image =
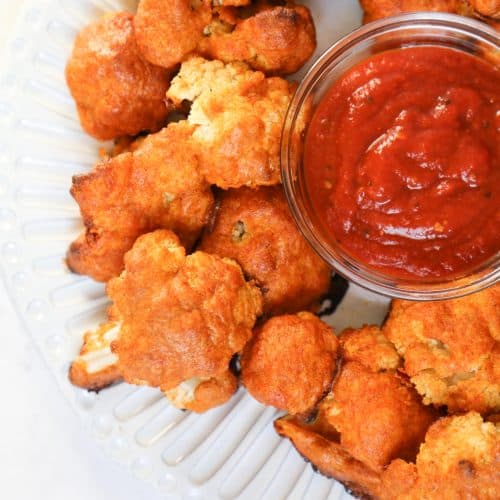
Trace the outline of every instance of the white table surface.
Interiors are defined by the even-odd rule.
[[[78,419],[56,386],[37,351],[31,344],[28,334],[22,328],[13,310],[0,277],[0,318],[1,324],[0,383],[2,399],[0,414],[0,499],[6,500],[157,500],[163,497],[148,484],[142,482],[104,456],[80,425]],[[12,22],[22,4],[22,0],[0,0],[0,53]]]
[[[0,359],[0,375],[2,398],[0,417],[0,498],[7,500],[154,500],[162,498],[151,486],[138,480],[103,455],[89,435],[81,428],[79,420],[58,389],[39,354],[32,345],[28,335],[19,324],[5,291],[4,285],[0,281],[0,309],[2,345]]]

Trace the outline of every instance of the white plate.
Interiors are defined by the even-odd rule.
[[[67,381],[67,366],[79,349],[83,332],[103,319],[107,302],[103,285],[69,273],[62,262],[66,247],[81,229],[78,209],[68,193],[72,174],[88,171],[97,158],[98,144],[81,131],[73,104],[65,85],[63,72],[73,39],[81,27],[107,10],[132,9],[137,2],[130,0],[27,0],[2,60],[0,73],[0,268],[9,293],[23,322],[54,375],[56,381],[85,426],[104,450],[136,475],[158,485],[168,498],[266,498],[275,500],[280,498],[335,499],[347,495],[339,484],[313,473],[288,442],[279,438],[271,426],[277,412],[256,403],[242,388],[228,404],[200,416],[172,408],[157,390],[121,384],[95,395],[75,388]],[[356,0],[309,0],[318,31],[318,55],[337,38],[358,26],[361,14]],[[330,321],[337,329],[382,321],[388,301],[351,286],[348,294]]]

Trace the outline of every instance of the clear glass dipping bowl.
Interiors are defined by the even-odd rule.
[[[291,102],[284,125],[281,146],[281,167],[283,184],[292,213],[301,231],[319,255],[344,277],[365,288],[384,295],[413,300],[435,300],[459,297],[481,290],[500,280],[500,252],[468,273],[448,280],[400,279],[374,269],[355,259],[336,243],[334,237],[323,229],[319,219],[322,215],[315,213],[306,188],[302,157],[303,144],[305,139],[304,120],[309,114],[311,104],[313,109],[336,80],[354,65],[376,53],[405,47],[422,45],[453,48],[473,55],[494,64],[500,64],[500,35],[484,23],[461,16],[438,13],[416,13],[392,17],[368,24],[356,30],[337,42],[323,54],[308,72],[299,86]]]

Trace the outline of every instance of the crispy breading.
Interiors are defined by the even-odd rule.
[[[167,95],[177,106],[186,100],[192,102],[191,110],[187,120],[195,127],[192,138],[199,144],[201,169],[208,181],[224,189],[245,186],[273,185],[280,183],[280,162],[279,158],[281,131],[285,115],[295,86],[280,78],[266,78],[262,72],[252,71],[244,63],[230,63],[225,65],[219,61],[207,61],[201,58],[193,58],[183,64],[178,75],[173,80]]]
[[[500,285],[497,284],[483,291],[458,299],[426,303],[420,303],[397,300],[393,301],[390,313],[383,330],[387,336],[395,345],[400,355],[404,357],[404,369],[427,404],[446,405],[450,412],[460,412],[474,410],[484,414],[500,411]]]
[[[108,283],[107,292],[123,319],[120,337],[112,343],[112,351],[118,355],[118,365],[125,381],[140,385],[149,385],[167,391],[192,378],[221,378],[227,374],[231,357],[242,349],[251,336],[253,326],[262,309],[262,299],[259,290],[252,284],[245,281],[241,269],[234,261],[199,252],[187,256],[174,233],[166,230],[160,230],[138,237],[133,247],[125,256],[125,272]]]
[[[208,0],[140,0],[134,23],[137,42],[145,58],[152,63],[167,68],[171,68],[184,61],[190,56],[199,55],[228,62],[243,61],[247,63],[253,68],[272,74],[286,75],[295,72],[310,58],[316,47],[316,38],[314,24],[310,11],[305,6],[297,6],[291,1],[281,5],[260,1],[253,4],[248,0],[218,0],[212,3]]]
[[[240,264],[245,274],[256,281],[261,288],[264,298],[264,312],[271,315],[296,312],[308,309],[318,309],[320,298],[328,291],[332,270],[311,248],[294,223],[283,190],[281,186],[269,187],[232,189],[221,193],[214,225],[205,231],[200,244],[200,249],[207,252],[234,259]]]
[[[437,416],[433,409],[424,406],[411,384],[400,373],[388,367],[398,365],[387,341],[382,339],[382,333],[375,327],[363,327],[359,332],[348,330],[340,336],[341,353],[345,358],[329,395],[320,402],[315,420],[310,421],[302,417],[286,418],[276,422],[275,427],[281,435],[290,438],[300,453],[324,474],[341,481],[360,495],[373,495],[378,489],[381,471],[395,458],[414,459],[429,426]]]
[[[127,152],[132,152],[136,151],[145,140],[146,136],[143,135],[134,137],[130,136],[123,136],[115,139],[112,148],[109,150],[105,150],[104,147],[100,155],[102,160],[106,160]]]
[[[219,377],[209,378],[199,378],[197,377],[186,380],[173,389],[165,391],[165,396],[177,407],[200,413],[204,412],[212,408],[223,404],[228,401],[238,388],[238,380],[236,376],[228,370]]]
[[[378,491],[380,483],[380,474],[356,459],[343,448],[333,436],[326,437],[322,434],[317,432],[314,425],[309,425],[300,421],[296,418],[287,416],[275,421],[274,426],[279,435],[289,439],[297,450],[306,460],[311,462],[314,468],[329,478],[335,479],[343,484],[356,496],[367,498],[372,496],[374,491]]]
[[[469,2],[476,12],[484,16],[489,17],[500,20],[500,0],[469,0]]]
[[[301,312],[295,315],[275,316],[256,329],[252,338],[245,348],[241,357],[241,374],[243,383],[254,398],[263,403],[286,411],[291,414],[304,413],[309,412],[329,390],[336,370],[338,341],[330,327],[312,314],[307,312]]]
[[[428,407],[423,406],[417,393],[408,381],[396,372],[390,371],[374,373],[357,362],[347,362],[342,368],[332,390],[332,395],[321,404],[326,406],[325,413],[330,422],[341,434],[341,444],[352,456],[361,461],[374,470],[379,470],[395,458],[414,459],[428,427],[435,418],[434,412]]]
[[[394,15],[410,12],[429,11],[456,13],[466,15],[464,10],[467,6],[467,2],[460,0],[359,0],[364,13],[363,22],[366,23]]]
[[[214,6],[227,6],[225,7],[231,6],[238,7],[245,6],[251,4],[252,0],[212,0],[213,7]]]
[[[196,153],[189,140],[193,129],[185,121],[171,124],[161,131],[144,139],[138,148],[131,153],[124,153],[98,164],[92,172],[74,177],[71,193],[79,205],[86,230],[69,248],[66,262],[73,271],[90,276],[99,281],[106,281],[120,273],[123,268],[123,256],[132,246],[138,236],[154,229],[163,228],[174,230],[185,246],[190,248],[199,235],[210,214],[213,204],[213,196],[209,185],[199,172]]]
[[[500,426],[484,422],[479,414],[471,412],[464,415],[442,418],[430,427],[416,460],[416,464],[409,464],[400,460],[393,462],[382,476],[379,496],[383,498],[403,500],[413,500],[468,499],[497,500],[500,494]]]
[[[341,355],[344,363],[330,395],[322,404],[324,413],[330,424],[340,432],[342,445],[356,458],[375,470],[380,469],[396,457],[410,459],[414,458],[427,428],[436,417],[436,413],[423,405],[418,395],[405,376],[398,372],[401,360],[393,346],[378,326],[365,326],[358,330],[346,329],[340,336]]]
[[[163,68],[154,66],[142,58],[136,44],[133,26],[133,15],[125,12],[108,14],[84,28],[76,38],[72,53],[66,67],[66,80],[71,93],[76,102],[81,124],[85,131],[97,139],[105,140],[124,135],[134,135],[144,130],[155,131],[161,127],[169,111],[164,101],[164,96],[169,84],[170,73]]]
[[[75,359],[71,365],[69,373],[70,381],[75,385],[90,390],[99,390],[108,386],[121,379],[117,364],[118,357],[110,351],[111,342],[118,337],[120,328],[120,322],[110,320],[98,326],[96,330],[85,333],[82,347],[79,354]]]
[[[149,62],[167,68],[171,68],[183,61],[190,53],[194,51],[202,38],[204,27],[210,23],[212,16],[210,0],[140,0],[134,21],[137,43],[143,55]]]
[[[236,16],[232,25],[225,25],[226,29],[220,29],[220,19],[215,18],[205,31],[209,35],[201,39],[198,50],[201,55],[226,62],[239,61],[244,61],[253,68],[271,74],[287,75],[298,71],[313,53],[316,47],[316,37],[314,23],[309,9],[289,2],[283,6],[275,6],[262,2],[257,4],[255,14],[241,19]]]
[[[500,29],[500,2],[497,0],[359,0],[364,12],[363,22],[366,23],[376,20],[403,13],[429,11],[453,13],[460,15],[479,19],[489,24],[496,29]]]
[[[367,368],[375,371],[390,370],[397,370],[401,364],[401,360],[394,346],[381,331],[378,326],[371,325],[371,326],[366,325],[359,329],[353,329],[349,328],[343,331],[340,337],[340,344],[342,359],[345,361],[357,361]]]

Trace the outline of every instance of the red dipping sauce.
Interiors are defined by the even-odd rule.
[[[361,262],[395,277],[438,279],[458,277],[496,254],[500,249],[500,69],[471,56],[452,49],[422,46],[383,52],[358,64],[334,83],[316,109],[306,135],[304,161],[306,188],[316,213],[321,214],[325,231],[331,234],[344,250]]]

